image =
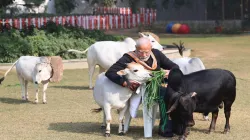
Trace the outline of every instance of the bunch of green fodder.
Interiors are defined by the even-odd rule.
[[[146,94],[146,98],[144,99],[147,107],[148,109],[152,107],[152,104],[153,106],[155,102],[159,102],[160,98],[159,91],[160,93],[160,87],[162,83],[164,83],[165,72],[162,70],[158,71],[154,71],[152,72],[153,78],[152,76],[149,80],[149,82],[146,87],[146,91],[144,91],[148,94]]]

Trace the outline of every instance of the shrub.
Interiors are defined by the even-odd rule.
[[[21,56],[27,55],[38,56],[49,56],[60,55],[64,59],[70,59],[81,58],[86,57],[86,55],[71,53],[64,52],[69,49],[85,50],[87,48],[92,44],[97,41],[107,40],[114,41],[119,41],[124,39],[124,36],[118,36],[106,35],[103,31],[95,30],[85,30],[75,27],[64,27],[60,25],[56,26],[56,23],[50,22],[40,30],[37,29],[31,26],[24,30],[20,31],[15,29],[7,30],[3,30],[0,34],[0,63],[14,62],[16,60]]]

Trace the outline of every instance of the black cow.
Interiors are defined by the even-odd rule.
[[[218,108],[223,101],[224,105],[224,110],[226,121],[224,132],[225,133],[229,132],[230,128],[229,121],[231,111],[231,107],[236,97],[236,80],[234,75],[230,71],[221,69],[208,69],[192,73],[188,75],[183,75],[180,69],[172,69],[169,74],[168,79],[167,95],[165,100],[169,109],[167,113],[169,113],[172,120],[173,132],[177,134],[177,135],[181,135],[181,139],[185,139],[187,135],[187,131],[186,130],[187,126],[194,125],[193,116],[193,112],[197,112],[202,113],[212,112],[212,118],[209,130],[209,132],[215,130],[215,125],[219,110]]]

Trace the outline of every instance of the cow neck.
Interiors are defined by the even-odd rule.
[[[52,77],[53,77],[54,73],[54,72],[51,61],[52,57],[49,56],[48,58],[47,56],[48,62],[49,60],[48,64],[50,64],[51,70],[51,75],[49,79],[48,78],[49,82]]]
[[[143,66],[144,66],[145,69],[150,70],[151,70],[151,71],[156,69],[157,67],[157,61],[153,53],[152,52],[151,50],[150,57],[152,57],[153,61],[152,67],[148,66],[145,62],[141,61],[137,56],[135,52],[131,51],[132,52],[128,52],[127,54],[132,57],[135,61]]]

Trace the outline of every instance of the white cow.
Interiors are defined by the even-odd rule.
[[[87,58],[89,74],[89,88],[92,89],[92,80],[96,65],[99,65],[99,73],[103,72],[109,68],[117,61],[126,53],[130,51],[134,51],[135,49],[136,42],[131,38],[127,38],[123,41],[100,41],[93,44],[90,47],[83,51],[80,51],[72,49],[68,50],[68,52],[86,53],[87,51]],[[152,44],[152,47],[156,49],[163,50],[163,46],[158,43],[151,35],[148,35],[146,36],[141,33],[139,33],[141,37],[142,36],[149,38]]]
[[[15,66],[16,66],[16,70],[18,78],[20,82],[22,90],[22,99],[24,100],[28,100],[28,92],[27,90],[28,82],[32,82],[34,83],[36,88],[36,92],[35,103],[38,103],[38,95],[39,89],[38,84],[42,83],[43,85],[43,102],[44,104],[47,103],[46,98],[46,92],[45,92],[48,86],[50,79],[52,76],[52,69],[51,65],[46,57],[25,56],[23,56],[21,57],[20,57],[4,75],[4,77],[0,79],[0,85],[5,78],[11,69]]]
[[[120,110],[119,111],[119,126],[118,133],[122,135],[123,134],[124,134],[123,122],[124,114],[128,107],[128,101],[134,92],[129,89],[130,88],[124,87],[123,87],[111,81],[106,77],[104,72],[100,74],[99,74],[95,84],[95,89],[94,87],[93,94],[94,98],[97,103],[101,108],[97,109],[95,109],[95,112],[100,112],[98,111],[104,110],[103,115],[103,123],[102,127],[106,125],[106,130],[105,134],[106,136],[110,136],[110,123],[112,119],[111,114],[111,110],[112,108]],[[138,83],[143,83],[147,81],[151,76],[149,71],[145,70],[143,66],[139,64],[135,63],[129,63],[126,69],[119,72],[117,72],[121,75],[125,75],[129,80],[134,80],[140,82]]]

